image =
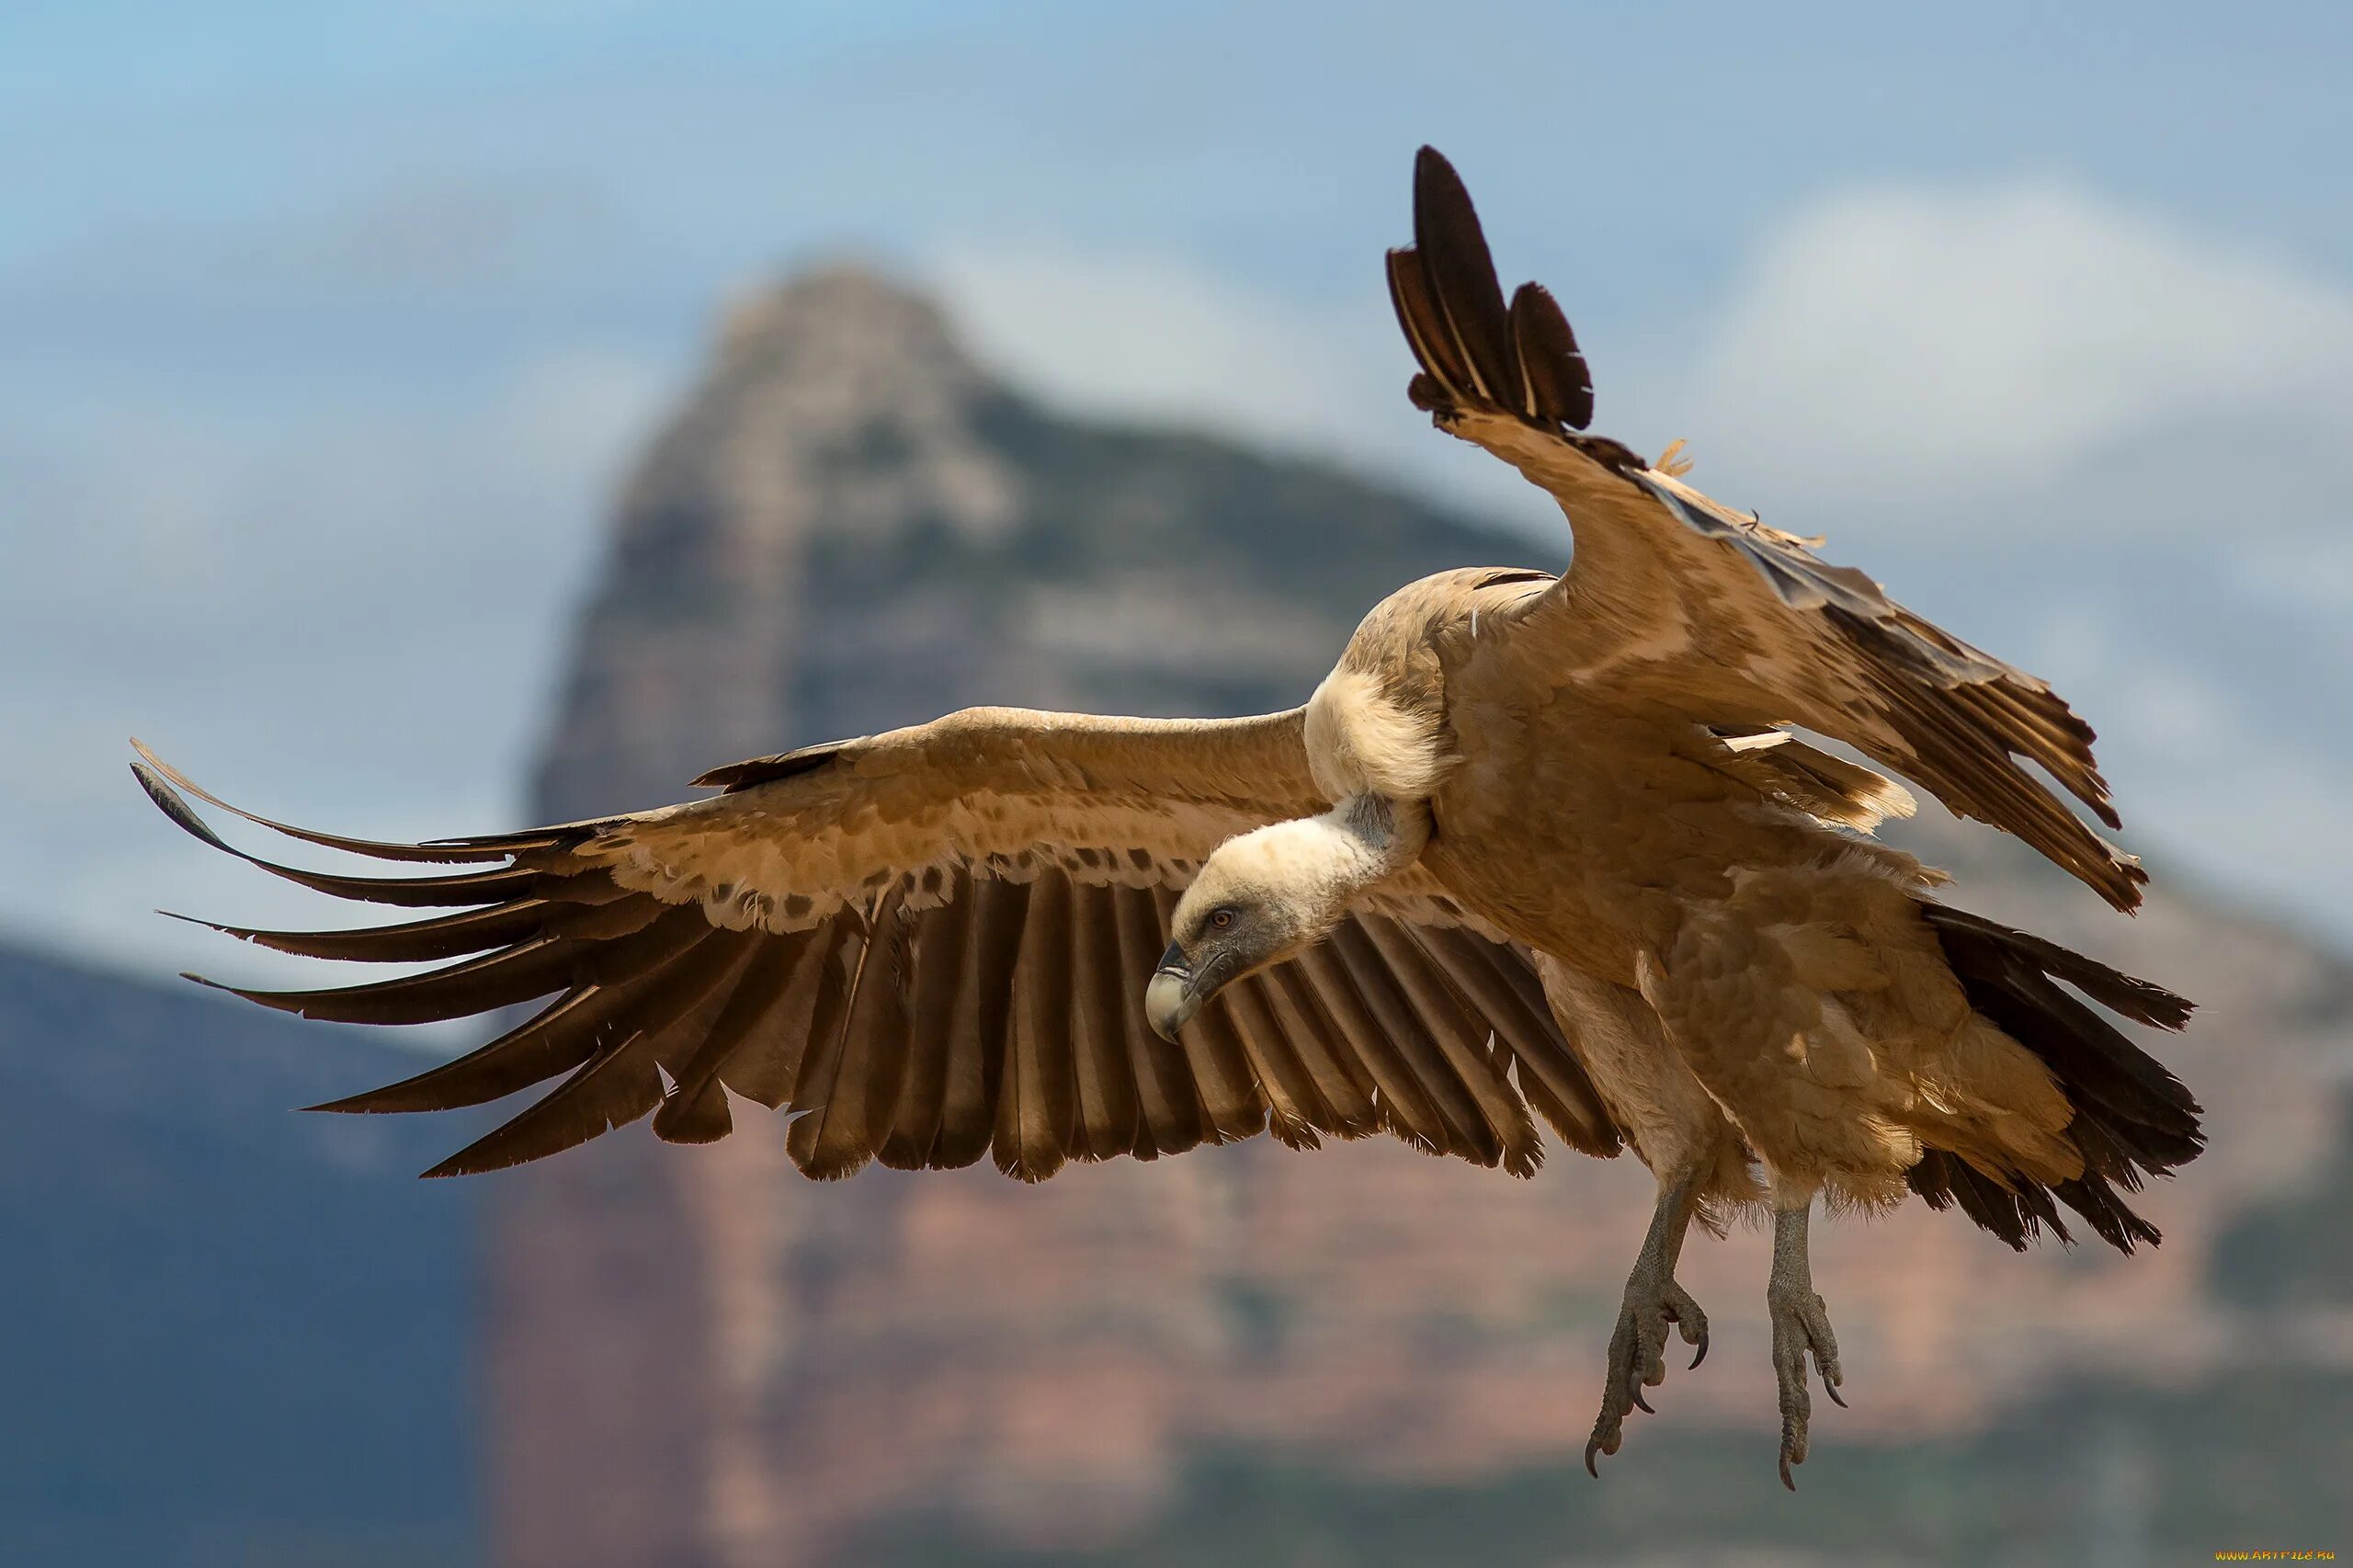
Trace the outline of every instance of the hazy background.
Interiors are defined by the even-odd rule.
[[[2353,16],[2340,6],[1156,6],[425,4],[17,5],[0,26],[0,923],[35,939],[163,969],[188,961],[193,939],[144,915],[157,903],[268,915],[283,907],[145,818],[119,766],[133,732],[222,788],[384,835],[495,826],[513,819],[566,617],[584,590],[602,493],[691,365],[715,301],[789,261],[854,250],[938,286],[984,355],[1068,405],[1162,414],[1347,458],[1529,527],[1540,561],[1565,549],[1548,506],[1413,415],[1377,261],[1407,231],[1404,169],[1420,141],[1447,149],[1484,204],[1506,271],[1551,281],[1591,349],[1605,429],[1649,447],[1688,435],[1709,488],[1870,567],[1917,606],[2057,681],[2096,722],[2138,848],[2349,935],[2335,772],[2352,760],[2353,174]]]
[[[1227,1559],[1392,1568],[1438,1561],[1834,1563],[2154,1562],[2229,1548],[2336,1547],[2353,1448],[2353,970],[2338,772],[2352,762],[2353,19],[2342,7],[1846,7],[698,6],[694,4],[0,7],[0,1102],[17,1108],[0,1165],[0,1558],[184,1565],[623,1561],[1154,1568]],[[1969,836],[1931,839],[1979,906],[2184,987],[2206,1010],[2167,1054],[2209,1106],[2213,1148],[2144,1201],[2169,1238],[2154,1257],[2006,1252],[1950,1215],[1828,1228],[1820,1247],[1859,1408],[1823,1412],[1799,1503],[1774,1484],[1756,1234],[1687,1260],[1722,1346],[1595,1487],[1571,1471],[1648,1185],[1634,1165],[1561,1161],[1527,1185],[1376,1143],[1302,1159],[1265,1142],[1019,1187],[985,1171],[810,1188],[788,1172],[773,1119],[699,1153],[626,1131],[563,1159],[469,1184],[407,1182],[469,1128],[284,1112],[403,1072],[404,1044],[230,1009],[163,974],[283,971],[150,909],[300,926],[322,910],[173,834],[121,771],[131,733],[237,801],[323,827],[394,837],[501,827],[554,802],[665,790],[703,764],[713,651],[645,609],[747,537],[778,547],[721,650],[779,628],[775,746],[1001,692],[1172,690],[1229,653],[1289,701],[1356,608],[1330,550],[1360,571],[1508,525],[1523,559],[1560,562],[1567,533],[1547,501],[1410,410],[1379,256],[1408,234],[1410,154],[1425,140],[1454,157],[1483,206],[1505,274],[1553,286],[1594,361],[1603,429],[1650,451],[1687,436],[1709,491],[1810,534],[1959,632],[2053,679],[2086,714],[2158,895],[2137,924]],[[949,451],[1018,495],[1012,535],[941,554],[920,464]],[[880,265],[949,312],[860,274],[804,275],[837,256]],[[756,295],[767,332],[715,333],[728,301]],[[867,405],[832,397],[826,365],[864,363]],[[676,540],[655,571],[614,540]]]

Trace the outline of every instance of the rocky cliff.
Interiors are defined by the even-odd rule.
[[[1302,1156],[1263,1143],[1074,1171],[1032,1189],[983,1170],[916,1177],[872,1168],[836,1188],[802,1184],[782,1158],[782,1128],[755,1125],[710,1149],[662,1148],[636,1127],[569,1156],[491,1178],[490,1397],[495,1559],[511,1566],[855,1562],[883,1536],[918,1527],[972,1551],[1126,1551],[1187,1499],[1189,1460],[1239,1448],[1280,1454],[1345,1485],[1481,1484],[1530,1466],[1566,1480],[1597,1397],[1600,1346],[1648,1208],[1643,1172],[1562,1154],[1528,1184],[1377,1142]],[[709,375],[630,482],[538,783],[539,809],[559,819],[673,800],[696,771],[735,756],[917,721],[976,700],[1150,712],[1258,710],[1301,700],[1365,608],[1399,582],[1446,565],[1525,560],[1531,547],[1336,472],[1180,434],[1087,425],[1041,411],[973,365],[931,305],[869,274],[836,269],[752,301],[727,320]],[[1962,1221],[1921,1211],[1836,1231],[1817,1255],[1858,1400],[1823,1436],[1897,1444],[1984,1430],[2062,1376],[2120,1388],[2225,1376],[2249,1353],[2249,1318],[2214,1288],[2216,1241],[2239,1215],[2326,1167],[2353,1017],[2347,971],[2284,933],[2174,892],[2131,926],[1975,837],[1927,825],[1930,850],[1971,861],[1970,900],[2160,978],[2208,1005],[2196,1033],[2165,1050],[2206,1097],[2217,1137],[2210,1156],[2147,1203],[2168,1244],[2133,1261],[2053,1249],[2018,1259]],[[1757,1237],[1697,1246],[1687,1278],[1719,1324],[1709,1366],[1666,1385],[1667,1424],[1643,1424],[1619,1469],[1671,1464],[1673,1437],[1770,1417]],[[2323,1291],[2261,1332],[2302,1364],[2340,1366],[2353,1349],[2344,1301]]]

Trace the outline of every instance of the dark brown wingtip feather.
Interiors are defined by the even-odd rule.
[[[1506,306],[1483,232],[1466,187],[1450,164],[1434,149],[1425,145],[1417,155],[1415,175],[1415,232],[1422,272],[1453,341],[1475,379],[1470,390],[1498,408],[1513,408],[1521,384]]]
[[[1510,324],[1522,378],[1520,412],[1531,417],[1581,430],[1590,424],[1594,411],[1594,392],[1589,368],[1578,347],[1572,327],[1551,292],[1539,283],[1524,283],[1511,299]]]
[[[654,1115],[653,1129],[659,1139],[676,1144],[702,1144],[719,1142],[733,1131],[732,1112],[722,1086],[714,1080],[699,1094],[689,1095],[678,1090],[667,1095]]]
[[[195,819],[184,801],[168,804],[152,775],[158,775],[191,796],[256,824],[301,841],[365,857],[397,861],[449,863],[505,859],[522,850],[551,846],[561,840],[560,833],[543,831],[421,845],[406,845],[326,834],[292,826],[239,808],[210,793],[167,764],[134,737],[130,741],[146,766],[133,765],[134,772],[155,802],[186,828]],[[188,830],[223,848],[228,847],[199,824]]]
[[[1387,252],[1386,268],[1392,306],[1402,332],[1423,371],[1409,386],[1409,397],[1415,406],[1432,414],[1450,409],[1464,399],[1475,396],[1470,372],[1432,290],[1418,254],[1411,247],[1399,247]]]
[[[142,762],[134,762],[129,765],[135,778],[151,800],[165,815],[186,833],[212,847],[233,855],[240,854],[215,833],[188,804],[186,801],[153,768]]]
[[[391,1025],[444,1021],[495,1009],[564,989],[573,962],[558,943],[542,938],[514,949],[412,976],[348,987],[280,992],[228,986],[191,974],[186,977],[271,1008],[309,1018],[347,1023]]]
[[[642,1049],[647,1038],[640,1034],[607,1050],[576,1070],[557,1087],[499,1127],[423,1174],[426,1178],[481,1174],[557,1154],[648,1115],[661,1105],[663,1087],[655,1062]]]
[[[541,883],[546,874],[529,867],[502,867],[442,876],[376,878],[309,871],[253,856],[223,841],[159,775],[134,762],[131,767],[142,790],[170,821],[200,842],[272,875],[310,889],[353,901],[404,907],[446,907],[491,903],[523,895]]]
[[[407,963],[436,961],[480,952],[529,939],[545,926],[551,904],[527,902],[514,904],[494,904],[457,915],[387,926],[321,932],[246,928],[163,911],[157,913],[262,947],[297,956],[340,961]]]
[[[523,1024],[468,1053],[392,1085],[303,1108],[333,1114],[395,1114],[449,1110],[487,1103],[578,1069],[597,1053],[600,1044],[616,1030],[618,1017],[636,998],[632,988],[608,989],[593,985],[551,1005]]]

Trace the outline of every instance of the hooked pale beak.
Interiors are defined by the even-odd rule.
[[[1173,942],[1162,956],[1158,968],[1144,989],[1144,1010],[1150,1025],[1162,1039],[1175,1043],[1178,1029],[1193,1017],[1202,1002],[1195,991],[1195,974],[1181,947]]]

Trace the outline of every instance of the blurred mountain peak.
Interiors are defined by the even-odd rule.
[[[974,428],[982,412],[1007,395],[963,350],[940,306],[918,290],[866,264],[847,260],[802,270],[744,297],[723,313],[705,378],[650,451],[625,496],[620,541],[623,554],[654,574],[700,570],[716,552],[722,575],[742,586],[741,566],[756,564],[759,579],[771,589],[787,585],[772,570],[820,535],[887,540],[911,528],[934,526],[954,539],[986,540],[1003,531],[1018,506],[1009,477]]]
[[[829,383],[864,402],[892,390],[899,375],[952,383],[958,390],[973,391],[986,381],[961,346],[939,304],[919,289],[865,260],[845,257],[802,268],[736,300],[723,313],[720,327],[720,371]]]

